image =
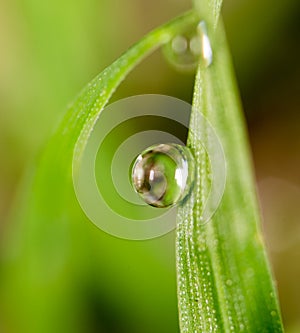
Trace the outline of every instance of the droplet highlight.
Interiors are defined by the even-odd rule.
[[[178,204],[187,198],[193,186],[195,176],[194,159],[191,152],[187,147],[176,144],[159,144],[148,148],[139,155],[134,162],[132,169],[131,176],[132,184],[135,190],[146,203],[155,207],[162,208],[172,206]]]
[[[207,67],[211,65],[213,60],[213,53],[210,40],[208,35],[207,28],[205,21],[201,21],[198,25],[197,29],[201,40],[201,51],[203,64]]]

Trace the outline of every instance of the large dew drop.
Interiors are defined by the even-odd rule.
[[[195,175],[194,160],[189,148],[175,144],[159,144],[148,148],[139,155],[134,162],[131,175],[133,187],[146,203],[152,206],[161,208],[171,206],[179,203],[186,199],[190,192],[194,181]]]

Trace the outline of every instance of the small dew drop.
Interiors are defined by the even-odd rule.
[[[199,62],[205,67],[211,66],[213,59],[213,53],[210,39],[208,35],[207,26],[205,21],[201,21],[196,28],[191,29],[180,35],[175,36],[170,42],[165,45],[163,49],[165,57],[172,66],[176,69],[183,72],[194,72],[198,66]]]
[[[195,176],[194,161],[192,154],[188,148],[177,144],[159,144],[148,148],[137,157],[132,167],[131,178],[134,189],[146,203],[152,206],[162,208],[175,205],[185,200],[189,194],[193,184]]]
[[[173,67],[179,71],[184,72],[193,72],[196,70],[200,54],[201,54],[201,42],[198,34],[194,31],[185,33],[185,34],[175,36],[171,41],[164,46],[163,51],[165,56],[167,60]]]

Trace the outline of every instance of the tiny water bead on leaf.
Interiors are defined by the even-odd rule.
[[[156,207],[162,208],[175,205],[183,201],[189,194],[193,184],[195,176],[194,159],[191,152],[187,147],[176,144],[159,144],[148,148],[137,157],[133,165],[131,177],[133,186],[135,190],[147,204]]]
[[[193,32],[175,36],[169,43],[165,45],[163,49],[165,57],[170,64],[176,69],[183,72],[193,72],[196,70],[200,54],[201,54],[201,42],[199,36],[194,30]]]
[[[199,60],[205,66],[203,67],[208,67],[212,62],[212,50],[210,40],[208,36],[206,23],[202,21],[198,24],[197,28],[180,35],[175,36],[169,43],[164,46],[164,53],[169,63],[179,71],[190,72],[194,72],[198,66]]]

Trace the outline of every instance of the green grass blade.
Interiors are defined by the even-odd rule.
[[[195,153],[197,168],[202,171],[190,199],[178,210],[177,244],[178,295],[181,332],[283,332],[277,297],[263,243],[260,228],[260,219],[255,190],[245,126],[243,119],[231,62],[223,27],[219,22],[215,32],[209,30],[213,51],[213,64],[207,68],[200,66],[196,79],[192,114],[188,144]],[[207,224],[201,225],[201,215],[204,210],[211,183],[211,172],[208,156],[201,144],[209,144],[209,140],[201,143],[197,134],[201,131],[206,131],[205,124],[197,121],[199,111],[207,118],[215,130],[223,146],[226,162],[227,175],[225,191],[219,208]]]

